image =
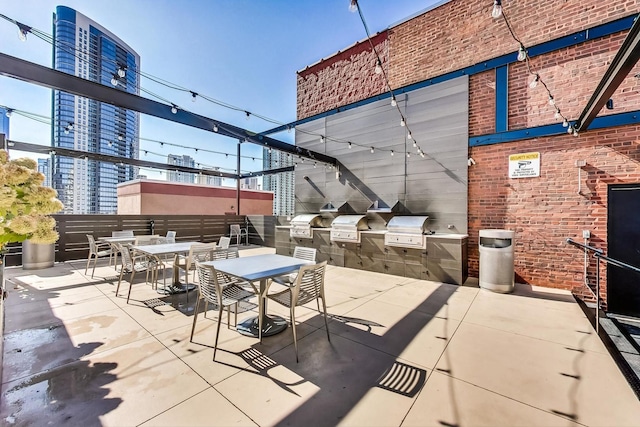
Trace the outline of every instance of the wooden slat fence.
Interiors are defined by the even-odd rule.
[[[176,231],[176,241],[187,241],[217,242],[221,236],[228,236],[230,224],[239,224],[244,227],[247,223],[249,230],[249,243],[257,245],[275,247],[275,217],[268,216],[202,215],[54,215],[60,237],[55,246],[55,252],[56,262],[61,262],[78,259],[85,259],[88,255],[88,243],[86,235],[91,233],[95,238],[111,236],[112,231],[125,230],[132,230],[135,235],[148,235],[152,234],[165,235],[170,230]],[[6,266],[22,265],[22,249],[21,244],[13,244],[8,247],[8,253],[6,257]]]

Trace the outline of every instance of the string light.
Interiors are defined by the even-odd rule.
[[[245,111],[246,119],[247,120],[251,119],[250,118],[251,113],[249,111]]]
[[[397,102],[395,96],[392,95],[391,100],[391,105],[392,107],[396,107],[397,106]]]
[[[412,139],[412,135],[411,132],[408,132],[407,137],[410,141]],[[414,141],[414,146],[415,148],[416,144]]]
[[[171,112],[174,114],[176,114],[178,110],[177,106],[174,104],[172,104]]]
[[[492,16],[494,19],[500,17],[502,13],[502,9],[501,0],[494,0],[493,8],[492,12]]]
[[[352,143],[350,142],[348,142],[348,148],[351,149],[352,147]]]
[[[358,12],[358,7],[357,0],[352,0],[350,1],[349,10],[350,12],[355,13],[357,10]]]
[[[403,118],[402,117],[400,124],[400,126],[405,127],[406,125],[405,119]]]
[[[119,81],[118,76],[117,74],[113,74],[112,78],[111,79],[111,83],[113,86],[117,86]]]
[[[325,143],[325,137],[322,135],[321,134],[320,141],[321,143]]]
[[[394,150],[391,150],[390,153],[391,156],[394,156]]]
[[[375,68],[374,70],[375,74],[381,74],[383,70],[382,69],[381,63],[379,59],[376,60]]]
[[[196,103],[196,99],[198,95],[196,92],[192,91],[190,91],[190,92],[192,96],[192,102]]]
[[[407,158],[410,158],[410,152],[407,152],[406,154]]]
[[[17,22],[16,23],[18,27],[18,36],[20,41],[25,42],[26,42],[28,33],[31,32],[31,27],[25,25]]]
[[[5,115],[7,116],[5,117],[11,117],[14,110],[12,109],[6,109]]]
[[[546,83],[542,78],[539,73],[532,68],[530,59],[526,47],[516,35],[512,27],[506,14],[502,8],[502,0],[494,0],[494,8],[492,12],[492,17],[497,18],[501,16],[503,19],[511,36],[519,45],[517,60],[525,63],[528,73],[533,76],[533,77],[529,84],[529,88],[533,89],[541,85],[546,90],[548,97],[548,104],[554,108],[554,119],[558,120],[562,119],[562,123],[563,127],[568,127],[568,133],[573,134],[573,127],[569,125],[568,119],[562,114],[560,109],[556,105],[556,101]]]
[[[117,73],[120,78],[124,78],[125,76],[126,71],[125,70],[126,67],[119,67]]]
[[[371,147],[370,150],[371,153],[374,153],[375,149],[374,151],[374,147]]]
[[[213,126],[213,131],[216,132],[218,132],[218,126],[215,122]]]

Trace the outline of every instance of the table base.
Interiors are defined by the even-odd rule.
[[[175,284],[164,288],[158,288],[157,293],[165,295],[172,295],[176,294],[183,293],[194,290],[197,287],[194,285],[179,284]]]
[[[271,336],[279,333],[283,331],[287,328],[288,324],[287,320],[282,317],[274,315],[269,315],[264,317],[262,336]],[[240,334],[257,338],[259,334],[258,316],[255,316],[238,323],[237,330]]]

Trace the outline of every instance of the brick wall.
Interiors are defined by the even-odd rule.
[[[591,230],[590,244],[607,250],[607,185],[629,182],[640,182],[640,126],[626,126],[609,130],[591,131],[577,137],[568,135],[471,148],[470,152],[477,163],[469,170],[469,275],[478,275],[478,231],[485,228],[503,228],[515,230],[515,266],[518,282],[569,289],[581,295],[588,291],[582,287],[583,257],[581,252],[565,243],[566,237],[582,241],[582,229]],[[532,151],[541,152],[541,176],[536,178],[508,179],[508,155]],[[578,169],[575,165],[575,160],[586,160],[587,165],[581,169],[581,191],[578,195]]]
[[[607,234],[607,186],[612,183],[640,183],[639,150],[640,126],[627,126],[603,130],[585,132],[577,138],[567,135],[470,148],[469,153],[477,162],[469,170],[468,192],[469,272],[471,276],[478,275],[478,230],[485,228],[508,228],[516,231],[516,271],[518,281],[545,286],[570,289],[578,295],[587,295],[582,283],[583,259],[580,252],[564,243],[567,237],[581,239],[583,229],[592,231],[591,243],[606,250]],[[490,18],[492,2],[481,0],[453,0],[391,29],[387,38],[376,42],[384,46],[391,87],[398,88],[509,53],[515,57],[518,45],[511,37],[503,20]],[[505,2],[504,8],[515,32],[526,46],[535,45],[640,12],[640,2],[636,0],[605,2],[598,0],[521,0]],[[564,115],[574,120],[578,117],[625,38],[626,31],[532,58],[531,65],[551,89],[558,107]],[[312,76],[298,76],[298,119],[376,95],[384,89],[371,71],[370,59],[356,55],[350,59],[348,50],[335,60],[331,58],[313,66]],[[524,64],[515,62],[508,67],[508,125],[511,130],[558,122],[542,85],[530,89],[531,75]],[[490,69],[469,78],[469,137],[495,133],[495,70]],[[599,116],[638,110],[639,64],[628,76],[613,96],[614,110],[601,110]],[[508,154],[539,150],[542,157],[540,178],[508,179]],[[579,159],[587,159],[587,165],[582,171],[582,194],[578,194],[578,171],[574,161]],[[374,78],[362,78],[368,71]]]
[[[367,40],[356,44],[352,47],[329,58],[298,72],[297,79],[297,115],[299,119],[307,117],[383,93],[387,90],[386,84],[382,75],[375,73],[376,56]],[[372,42],[381,60],[382,66],[385,72],[389,72],[387,31],[373,37]]]

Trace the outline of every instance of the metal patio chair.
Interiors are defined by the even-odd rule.
[[[198,295],[195,309],[190,341],[193,342],[193,337],[195,330],[198,315],[200,300],[204,299],[205,303],[215,303],[218,309],[218,317],[213,359],[215,361],[220,329],[222,313],[226,306],[228,314],[227,319],[228,326],[230,329],[230,306],[235,305],[235,321],[234,325],[237,325],[237,321],[238,303],[252,297],[254,294],[245,290],[226,276],[217,272],[213,266],[203,265],[198,261],[194,261],[198,272],[199,283],[198,288]]]
[[[236,239],[236,245],[238,246],[241,244],[243,235],[245,238],[245,244],[248,244],[248,232],[246,228],[241,228],[240,224],[231,224],[230,227],[230,239],[234,238],[235,235]]]
[[[217,244],[215,243],[205,243],[201,244],[195,244],[191,245],[188,255],[176,255],[174,262],[174,268],[185,271],[185,284],[189,285],[189,273],[193,271],[193,277],[192,281],[195,283],[196,279],[195,278],[196,273],[195,262],[197,260],[201,262],[211,260],[213,259],[211,253],[216,250]],[[178,281],[180,274],[178,270]]]
[[[293,257],[296,258],[316,262],[317,251],[315,248],[311,248],[299,246],[295,247]],[[271,280],[277,283],[286,286],[291,286],[295,282],[298,272],[276,277]]]
[[[221,236],[218,243],[218,246],[223,249],[228,249],[230,244],[231,238],[226,236]]]
[[[92,235],[86,235],[89,243],[89,251],[85,273],[86,275],[92,258],[94,259],[94,263],[91,277],[93,278],[98,258],[103,257],[110,256],[109,265],[111,265],[111,259],[113,254],[112,249],[102,249],[101,251],[101,246],[110,246],[109,244],[103,243],[97,243]]]
[[[157,289],[158,269],[164,268],[164,264],[157,259],[153,259],[146,255],[134,255],[129,245],[120,245],[120,251],[122,259],[122,266],[118,283],[116,290],[116,296],[117,298],[120,286],[124,273],[131,274],[129,281],[129,288],[127,298],[127,303],[129,303],[130,296],[134,278],[136,273],[141,272],[146,272],[146,282],[149,282],[149,274],[151,277],[152,284],[154,284]]]
[[[298,363],[298,351],[295,318],[295,307],[304,305],[316,299],[318,310],[320,313],[319,299],[322,299],[325,325],[329,342],[330,340],[327,317],[326,303],[324,289],[324,280],[327,261],[318,264],[302,266],[299,271],[293,286],[277,293],[268,294],[269,285],[273,282],[268,283],[264,294],[260,297],[264,299],[260,306],[263,311],[267,298],[286,306],[290,309],[290,318],[293,335],[296,354],[296,360]],[[260,341],[262,341],[262,312],[259,315],[259,329]]]

